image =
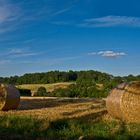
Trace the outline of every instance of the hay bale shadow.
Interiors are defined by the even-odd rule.
[[[82,103],[91,102],[93,101],[94,103],[98,103],[102,101],[95,99],[78,98],[44,98],[32,97],[28,97],[26,98],[21,98],[20,104],[18,108],[18,110],[28,110],[48,108],[61,106],[65,105],[78,103],[78,104]]]
[[[79,118],[78,119],[83,121],[86,120],[92,120],[101,119],[103,115],[107,114],[107,110],[106,109],[101,111],[100,111],[88,114],[78,117],[75,117],[72,119],[76,119]]]

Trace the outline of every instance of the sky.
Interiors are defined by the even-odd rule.
[[[139,9],[140,1],[138,0],[21,0],[0,0],[0,77],[19,75],[22,75],[26,73],[43,72],[54,70],[66,71],[71,70],[95,70],[121,76],[131,74],[136,75],[140,75],[140,7]]]

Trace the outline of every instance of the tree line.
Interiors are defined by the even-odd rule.
[[[130,75],[123,77],[116,77],[112,75],[105,73],[104,73],[97,71],[92,70],[84,71],[75,71],[69,70],[71,71],[53,71],[41,73],[28,73],[21,76],[2,77],[0,77],[0,83],[15,84],[15,85],[24,84],[44,84],[60,82],[68,82],[75,81],[78,83],[80,83],[86,85],[98,83],[103,84],[109,84],[113,82],[114,85],[121,82],[126,81],[136,81],[140,80],[140,75],[136,76]]]
[[[53,71],[42,73],[31,73],[25,74],[22,76],[4,77],[0,77],[0,82],[3,83],[13,84],[17,85],[22,84],[44,84],[60,82],[70,82],[74,81],[75,84],[71,85],[65,89],[59,88],[61,89],[57,89],[50,93],[47,91],[45,91],[45,88],[41,87],[39,88],[36,96],[47,96],[66,97],[92,97],[99,98],[106,97],[111,89],[115,87],[117,85],[123,82],[136,81],[140,81],[140,75],[136,76],[130,75],[122,77],[118,76],[114,76],[106,73],[104,73],[97,71],[91,70],[87,70],[89,71]],[[27,89],[19,89],[22,96],[31,96],[31,91]]]
[[[43,96],[60,97],[90,97],[99,98],[103,98],[107,97],[107,96],[112,88],[116,87],[119,84],[123,82],[136,81],[140,80],[140,76],[134,76],[130,75],[126,77],[112,77],[111,75],[107,75],[102,73],[102,75],[96,73],[96,75],[94,75],[91,71],[89,72],[81,72],[81,74],[74,84],[71,85],[66,88],[62,89],[64,88],[55,89],[53,92],[49,92],[44,88],[46,87],[40,87],[37,92],[36,96]]]

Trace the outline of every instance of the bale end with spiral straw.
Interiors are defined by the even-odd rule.
[[[106,100],[106,105],[108,112],[112,117],[117,118],[123,121],[128,122],[136,122],[140,123],[140,81],[133,81],[135,82],[124,83],[113,89],[110,93]]]
[[[12,109],[16,109],[18,107],[20,100],[20,94],[19,92],[14,86],[5,84],[0,84],[0,110],[7,111]]]

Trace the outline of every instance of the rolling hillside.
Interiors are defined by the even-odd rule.
[[[47,91],[47,92],[51,92],[55,90],[55,89],[62,88],[66,88],[70,85],[75,83],[73,82],[59,82],[61,83],[47,84],[27,84],[19,85],[15,86],[18,88],[25,89],[30,89],[32,93],[33,92],[36,92],[37,91],[39,87],[45,87]]]

